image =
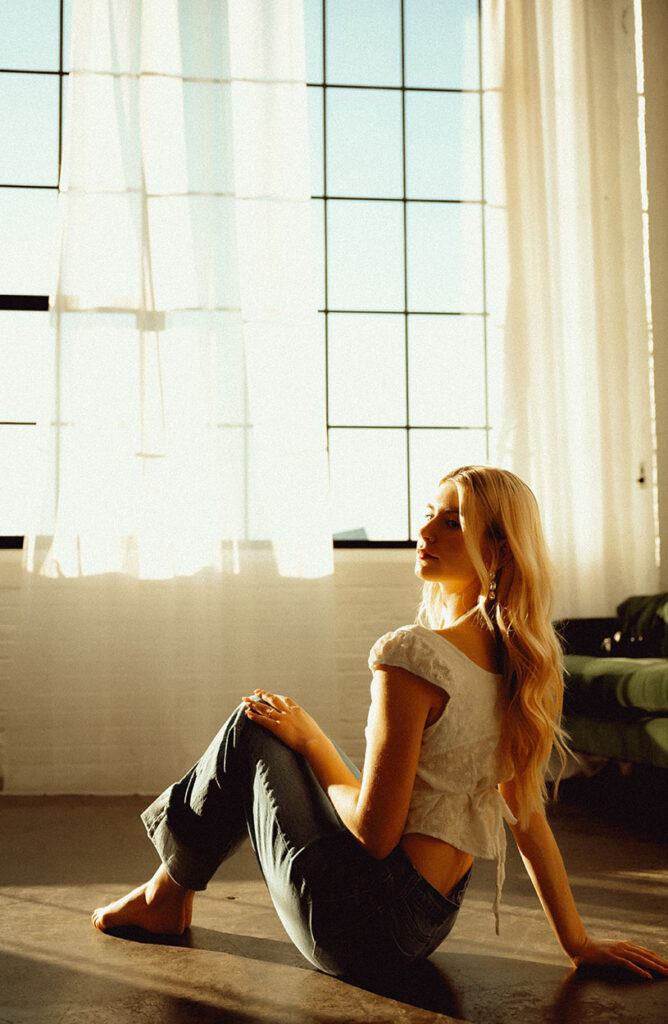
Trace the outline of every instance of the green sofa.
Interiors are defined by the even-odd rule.
[[[565,678],[564,723],[574,752],[621,762],[668,769],[668,593],[657,595],[629,598],[617,608],[617,618],[570,619],[556,624],[563,641]]]

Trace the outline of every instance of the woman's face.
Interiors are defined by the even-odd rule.
[[[460,522],[458,490],[452,481],[447,481],[440,485],[427,510],[424,524],[419,531],[416,559],[416,575],[426,581],[443,583],[449,591],[461,593],[473,586],[479,590],[479,578],[465,544]]]

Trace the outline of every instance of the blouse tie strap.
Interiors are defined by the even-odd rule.
[[[495,794],[493,803],[496,820],[496,884],[493,911],[495,918],[495,926],[496,934],[500,935],[500,909],[501,895],[506,873],[506,858],[507,844],[504,820],[513,825],[518,822],[499,790],[495,787],[491,792]]]

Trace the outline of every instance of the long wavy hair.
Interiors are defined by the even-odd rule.
[[[510,777],[517,778],[518,815],[520,827],[527,827],[533,811],[542,813],[547,794],[545,779],[549,760],[554,749],[563,767],[568,749],[561,723],[563,696],[562,650],[550,619],[553,595],[553,572],[543,533],[537,501],[529,487],[510,471],[482,466],[464,466],[441,479],[441,485],[450,481],[456,486],[459,498],[459,512],[464,541],[481,583],[477,605],[470,611],[495,635],[502,653],[502,672],[506,709],[500,750]],[[444,603],[439,582],[425,581],[417,620],[434,629],[443,626]]]

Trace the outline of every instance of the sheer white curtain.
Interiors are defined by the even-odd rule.
[[[654,591],[657,585],[653,508],[651,408],[643,252],[643,235],[633,6],[622,0],[490,0],[483,5],[489,146],[487,158],[488,235],[491,333],[502,337],[504,377],[495,459],[528,480],[538,496],[558,576],[558,613],[566,615],[608,614],[628,594]]]
[[[42,423],[48,492],[34,532],[48,538],[45,549],[31,537],[22,579],[15,659],[3,705],[6,715],[5,786],[9,792],[154,793],[188,768],[242,696],[260,684],[301,700],[326,728],[337,732],[340,699],[333,676],[332,548],[329,530],[321,337],[317,330],[311,247],[303,14],[301,0],[74,0],[67,128],[61,186],[63,222],[58,281],[52,301],[56,338],[52,401]]]
[[[54,535],[41,572],[70,577],[120,571],[151,579],[192,573],[206,566],[240,569],[240,551],[247,542],[270,542],[281,575],[320,576],[331,571],[321,337],[317,330],[314,263],[312,256],[303,13],[301,0],[73,0],[71,65],[61,186],[62,235],[57,286],[50,302],[57,330],[53,401],[44,418],[45,466],[49,468],[55,525],[43,509],[41,532]]]

